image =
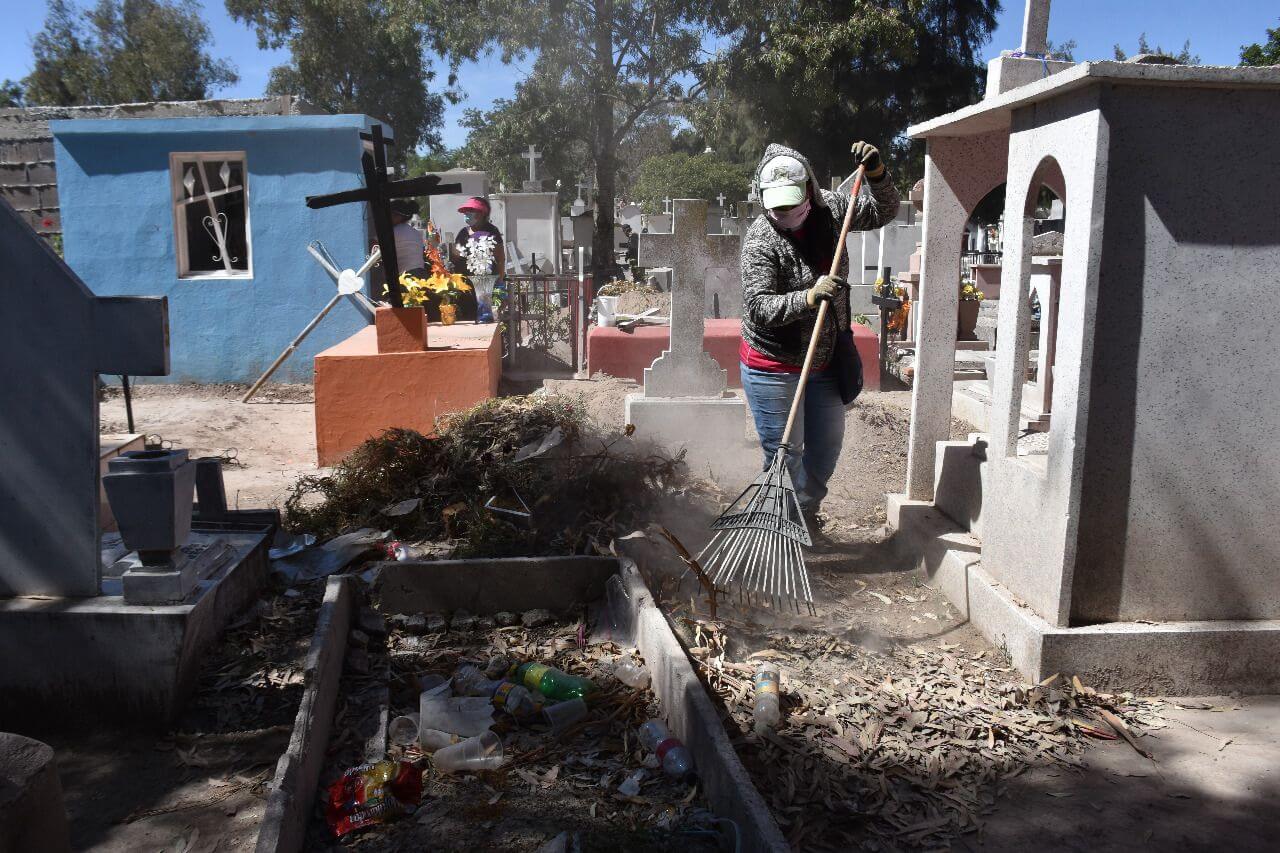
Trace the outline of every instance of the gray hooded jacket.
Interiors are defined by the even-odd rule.
[[[780,363],[801,366],[818,313],[807,305],[804,293],[830,268],[816,269],[807,261],[795,236],[778,228],[763,213],[752,222],[742,242],[741,261],[744,312],[742,330],[744,341],[758,352]],[[783,155],[797,158],[805,166],[813,205],[802,230],[810,244],[809,257],[813,259],[812,240],[820,240],[829,265],[849,202],[849,197],[821,189],[807,159],[795,150],[778,144],[769,144],[758,167],[757,174],[769,160]],[[893,219],[899,207],[899,196],[887,168],[881,179],[869,183],[870,195],[860,193],[850,231],[877,229]],[[850,306],[847,292],[842,292],[834,301],[815,354],[815,367],[827,364],[833,351],[837,331],[850,328]],[[843,254],[839,275],[848,278],[848,252]]]

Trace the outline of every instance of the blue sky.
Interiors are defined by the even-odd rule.
[[[1112,58],[1112,45],[1118,42],[1132,54],[1139,34],[1145,32],[1151,44],[1176,49],[1189,37],[1193,49],[1205,64],[1236,64],[1241,45],[1263,40],[1266,29],[1280,26],[1280,3],[1275,0],[1058,0],[1051,9],[1050,36],[1054,42],[1077,41],[1076,60]],[[214,39],[213,54],[234,61],[242,80],[236,85],[216,94],[227,97],[250,97],[262,94],[270,68],[288,59],[285,52],[260,51],[250,29],[229,19],[220,0],[202,0]],[[487,107],[496,98],[510,96],[523,70],[505,66],[495,58],[465,65],[460,75],[468,100],[448,109],[443,136],[447,145],[456,146],[465,141],[465,132],[457,123],[466,107]],[[30,72],[30,39],[42,26],[46,4],[29,0],[0,0],[0,11],[7,26],[0,28],[0,78],[20,78]],[[1017,49],[1020,40],[1023,0],[1006,0],[992,42],[984,49],[988,58],[1003,49]],[[78,0],[85,6],[92,0]]]

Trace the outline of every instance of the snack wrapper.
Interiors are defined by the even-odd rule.
[[[367,825],[384,822],[415,811],[422,794],[422,774],[409,762],[395,762],[384,760],[353,767],[329,786],[326,807],[326,820],[335,837],[339,837]]]

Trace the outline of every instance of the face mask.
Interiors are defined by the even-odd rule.
[[[468,212],[464,214],[464,220],[468,226],[473,226],[477,223],[478,219],[478,215],[472,212]]]
[[[807,197],[804,202],[789,211],[780,213],[772,210],[767,211],[766,215],[779,227],[785,230],[795,230],[801,226],[810,212],[811,202]]]

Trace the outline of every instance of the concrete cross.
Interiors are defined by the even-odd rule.
[[[1026,0],[1022,38],[1020,50],[1025,54],[1042,55],[1047,52],[1048,42],[1048,27],[1050,12],[1050,0]]]
[[[726,196],[722,191],[717,197],[717,201],[721,209],[723,210],[725,206]]]
[[[674,202],[673,233],[668,235],[640,235],[640,265],[655,266],[655,243],[666,250],[664,254],[673,270],[671,306],[670,347],[645,372],[645,397],[719,397],[724,390],[726,373],[704,349],[706,289],[706,278],[709,270],[722,260],[708,249],[709,238],[706,232],[707,204],[705,200],[679,199]]]
[[[519,155],[529,161],[529,181],[533,182],[537,180],[536,173],[536,161],[542,157],[541,152],[537,151],[534,145],[530,144],[527,151]]]
[[[670,267],[673,271],[673,282],[695,282],[702,293],[701,307],[695,306],[690,309],[701,319],[740,317],[742,312],[740,268],[740,236],[732,234],[710,235],[706,233],[706,201],[701,202],[702,219],[697,219],[688,200],[676,200],[671,234],[642,233],[639,240],[638,265],[646,267]]]
[[[90,597],[100,595],[98,374],[160,376],[169,373],[169,331],[166,297],[97,297],[6,201],[0,201],[0,289],[6,301],[0,320],[0,437],[5,456],[5,472],[0,478],[0,598],[12,596]]]
[[[664,197],[663,202],[664,208],[663,210],[664,214],[668,214],[672,213],[672,199],[669,197]]]

